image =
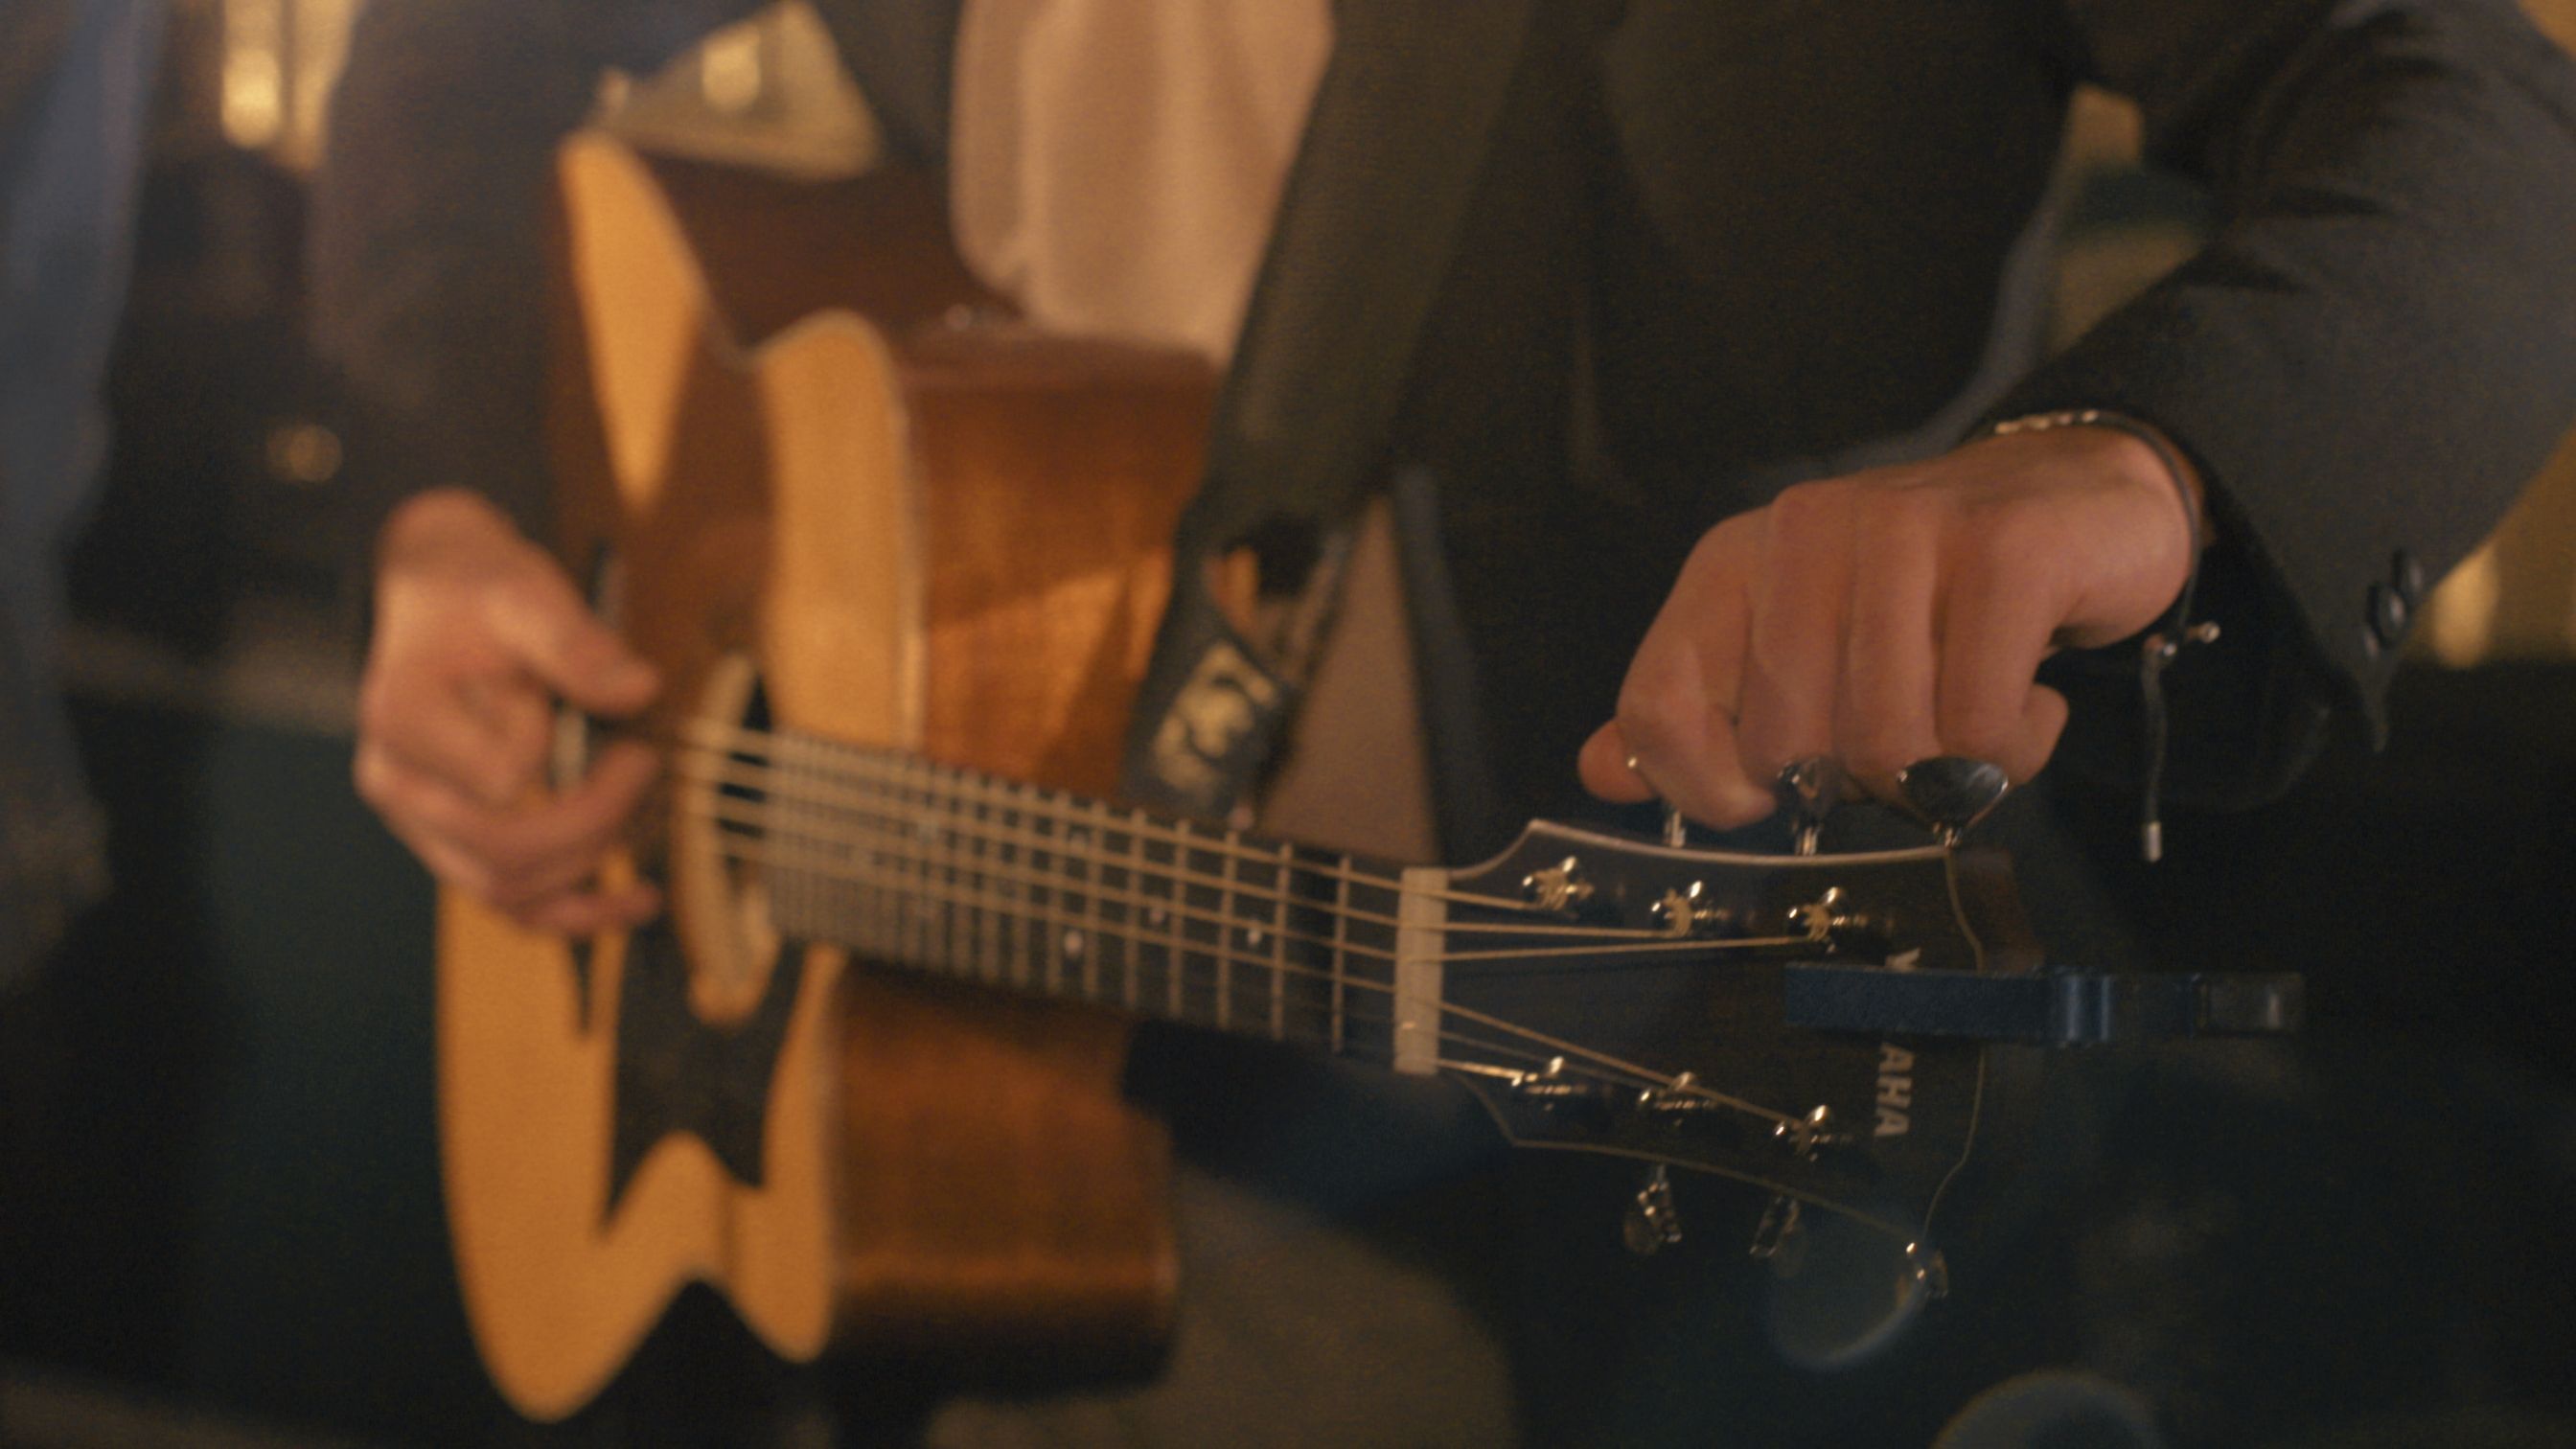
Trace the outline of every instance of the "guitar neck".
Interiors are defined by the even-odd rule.
[[[1118,807],[889,752],[779,735],[749,748],[726,744],[718,791],[720,824],[740,857],[760,860],[773,923],[786,937],[831,943],[873,962],[1278,1041],[1393,1066],[1399,1058],[1394,1008],[1402,871],[1378,862]]]

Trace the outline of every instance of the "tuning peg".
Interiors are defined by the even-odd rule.
[[[1661,839],[1665,845],[1677,848],[1688,846],[1689,841],[1687,820],[1677,808],[1667,805],[1663,809]]]
[[[1802,1204],[1796,1199],[1783,1194],[1773,1198],[1757,1224],[1749,1248],[1750,1257],[1769,1265],[1776,1276],[1783,1278],[1795,1277],[1803,1267],[1807,1241]]]
[[[1898,772],[1897,783],[1908,807],[1932,828],[1944,846],[1955,845],[1963,834],[1984,818],[2009,791],[2012,783],[1997,765],[1960,756],[1938,756],[1918,761]]]
[[[1792,820],[1794,851],[1800,857],[1817,854],[1821,827],[1826,817],[1841,803],[1847,778],[1840,764],[1828,756],[1812,756],[1790,762],[1779,771],[1774,783],[1775,795]]]
[[[1650,1256],[1680,1241],[1682,1234],[1678,1211],[1671,1188],[1668,1169],[1661,1163],[1651,1167],[1640,1189],[1629,1202],[1623,1221],[1623,1240],[1631,1253],[1641,1257]]]

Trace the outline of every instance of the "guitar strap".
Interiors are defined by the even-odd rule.
[[[1251,299],[1236,358],[1216,401],[1206,476],[1175,537],[1173,591],[1130,725],[1122,763],[1123,793],[1144,807],[1209,819],[1223,818],[1251,796],[1293,714],[1361,500],[1375,482],[1426,317],[1457,248],[1470,197],[1487,163],[1509,85],[1549,4],[1544,0],[1375,0],[1336,6],[1336,37]],[[1258,582],[1254,616],[1230,614],[1217,586],[1229,560],[1249,554]]]

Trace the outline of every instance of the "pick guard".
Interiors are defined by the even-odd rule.
[[[729,1026],[710,1025],[691,1008],[688,991],[689,969],[677,938],[661,920],[629,938],[616,1028],[613,1143],[605,1214],[613,1216],[646,1157],[659,1142],[678,1132],[702,1141],[733,1179],[752,1189],[765,1186],[763,1145],[779,1058],[803,980],[804,947],[782,945],[760,1002],[746,1018]]]

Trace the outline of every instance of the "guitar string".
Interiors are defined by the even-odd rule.
[[[994,830],[960,813],[970,803],[1055,820],[1067,829],[1129,835],[1132,849],[1124,856],[1095,850],[1082,858],[1105,869],[1127,870],[1172,882],[1228,888],[1226,880],[1190,873],[1184,859],[1191,853],[1276,868],[1279,857],[1230,829],[1222,836],[1196,835],[1188,825],[1163,822],[1142,811],[1121,809],[915,756],[799,733],[763,731],[697,719],[685,722],[679,744],[693,755],[760,771],[830,770],[841,779],[840,804],[901,811],[904,791],[916,791],[928,813],[884,816],[898,827],[945,833],[958,840],[1021,844],[1062,855],[1080,855],[1083,849],[1034,831]],[[1503,924],[1451,921],[1451,931],[1632,939],[1648,943],[1649,949],[1688,951],[1756,949],[1815,944],[1810,936],[1676,938],[1661,930],[1518,922]],[[1338,865],[1291,864],[1287,873],[1327,881],[1354,881],[1395,895],[1510,912],[1527,911],[1528,903],[1513,898],[1407,886],[1399,875],[1354,870],[1348,854],[1332,854]],[[756,774],[715,780],[802,803],[828,804],[823,795],[778,796],[771,778]],[[767,744],[784,745],[787,753],[812,753],[828,759],[782,766],[754,749]],[[1168,863],[1145,860],[1136,850],[1147,844],[1170,845],[1181,859]],[[1396,927],[1395,917],[1353,911],[1347,918]],[[946,785],[946,795],[932,794],[933,785]],[[1581,948],[1559,954],[1593,954]]]
[[[1650,1069],[1453,1003],[1443,1003],[1437,1042],[1482,1053],[1489,1061],[1477,1062],[1442,1056],[1436,1065],[1481,1074],[1496,1070],[1491,1059],[1521,1062],[1523,1069],[1510,1075],[1533,1080],[1587,1080],[1602,1086],[1656,1093],[1679,1092],[1706,1103],[1760,1119],[1777,1127],[1794,1125],[1794,1116],[1718,1091],[1698,1082],[1681,1082]],[[1138,936],[1131,944],[1159,947],[1212,964],[1243,967],[1316,982],[1333,982],[1332,973],[1312,967],[1245,959],[1230,950],[1179,936],[1154,941]],[[1394,1029],[1395,1018],[1388,1014],[1308,1002],[1299,1010],[1323,1013],[1344,1023]],[[980,905],[982,898],[969,891],[940,891],[905,886],[908,899],[939,904]],[[955,965],[941,972],[962,979],[1029,988],[1038,983],[1012,976],[990,978]],[[1392,984],[1342,977],[1339,984],[1347,989],[1392,999]],[[1060,983],[1055,993],[1099,1004],[1121,1004],[1128,993],[1064,992]],[[1449,1024],[1453,1016],[1535,1046],[1474,1034]],[[1030,917],[1061,925],[1081,918],[1042,909],[1028,913]],[[1131,959],[1121,984],[1133,983],[1142,973],[1142,960]],[[1186,960],[1167,959],[1163,969],[1175,978],[1187,970]],[[1202,981],[1195,994],[1213,997],[1218,989],[1213,981]],[[844,942],[859,955],[873,956],[873,950],[863,942]],[[741,856],[755,861],[775,858],[777,851]],[[1171,1014],[1184,1021],[1193,1020],[1186,1008]],[[1263,993],[1254,992],[1249,1003],[1258,1007]],[[1138,989],[1135,1004],[1152,994]],[[867,927],[849,933],[867,935]]]
[[[1561,1058],[1570,1067],[1606,1083],[1662,1091],[1680,1090],[1712,1103],[1778,1123],[1792,1121],[1788,1115],[1694,1083],[1682,1086],[1666,1075],[1600,1051],[1550,1036],[1459,1004],[1443,1002],[1443,1025],[1437,1039],[1538,1063]],[[726,853],[734,859],[823,871],[868,887],[900,890],[910,900],[983,908],[992,897],[973,887],[942,888],[923,880],[853,868],[839,858],[826,859],[818,866],[766,842],[750,849],[729,841]],[[1245,967],[1303,980],[1322,982],[1392,999],[1396,991],[1394,984],[1347,976],[1310,966],[1244,957],[1231,946],[1166,932],[1159,940],[1131,932],[1131,944],[1152,945],[1228,967]],[[1466,1035],[1446,1023],[1452,1014],[1484,1028],[1537,1045],[1538,1049],[1503,1046]],[[1022,913],[1052,925],[1099,924],[1090,918],[1051,908]],[[1344,1019],[1393,1028],[1393,1017],[1354,1013],[1343,1007]],[[865,936],[870,927],[850,927],[851,936]],[[1177,971],[1187,965],[1166,960],[1166,971]],[[864,942],[852,941],[853,950],[869,950]]]
[[[1292,879],[1357,881],[1392,894],[1511,912],[1529,911],[1526,903],[1502,897],[1457,891],[1429,891],[1403,884],[1399,878],[1280,861],[1275,853],[1244,848],[1233,840],[1213,841],[1165,830],[1159,843],[1173,844],[1182,856],[1168,863],[1074,844],[1022,826],[979,821],[929,800],[930,814],[903,813],[903,800],[854,788],[829,789],[787,793],[777,790],[777,772],[795,767],[749,763],[737,752],[715,757],[722,763],[712,771],[684,762],[680,775],[691,783],[752,790],[792,805],[841,810],[849,818],[884,822],[879,828],[897,835],[926,834],[936,844],[1013,846],[1181,887],[1197,886],[1394,929],[1402,926],[1398,916],[1300,899],[1286,891],[1191,869],[1185,857],[1192,853],[1259,865]],[[1443,924],[1449,934],[1569,937],[1586,944],[1544,950],[1443,953],[1441,960],[1511,959],[1516,957],[1739,952],[1816,944],[1811,936],[1681,937],[1657,929],[1520,921],[1494,923],[1451,919]],[[1021,879],[1044,884],[1050,877],[1023,871]],[[1111,825],[1112,831],[1143,836],[1151,833]],[[745,818],[737,823],[766,825],[767,819]],[[684,759],[707,758],[703,750]]]
[[[1222,916],[1192,907],[1177,890],[1172,895],[1160,897],[1140,894],[1125,894],[1118,903],[1163,912],[1187,922],[1192,921],[1221,929],[1226,923]],[[1521,1027],[1489,1018],[1489,1023],[1497,1029],[1540,1040],[1559,1055],[1571,1054],[1577,1057],[1598,1057],[1634,1074],[1642,1082],[1667,1087],[1667,1079],[1661,1075],[1569,1043],[1545,1037]],[[989,877],[1001,873],[993,870],[991,856],[970,856],[952,847],[946,862],[939,861],[926,854],[912,852],[908,858],[926,871],[932,869],[963,871]],[[1561,954],[1557,952],[1455,952],[1442,954],[1442,959],[1475,959],[1508,958],[1516,954]],[[1210,943],[1190,941],[1185,935],[1169,934],[1163,943],[1169,948],[1196,949],[1204,956]],[[1658,940],[1653,949],[1676,951],[1703,949],[1710,943]],[[764,819],[757,811],[734,807],[742,823],[777,825],[775,818]],[[1785,1120],[1777,1112],[1728,1099],[1726,1104],[1779,1121]],[[1228,964],[1242,964],[1243,959],[1229,943],[1219,948]],[[1324,945],[1321,939],[1290,930],[1288,936],[1303,939],[1306,944]],[[1473,1016],[1481,1015],[1459,1006],[1445,1003],[1443,1012],[1454,1011]],[[1350,981],[1367,989],[1392,991],[1391,987],[1366,982]],[[1033,879],[1040,885],[1056,884],[1050,877],[1038,876]],[[963,898],[960,903],[980,905],[984,897]],[[1782,938],[1781,944],[1804,944],[1804,938]],[[889,825],[881,825],[874,828],[881,837]],[[951,836],[962,837],[967,833],[952,828]],[[854,878],[867,879],[863,872],[850,871]],[[1390,953],[1370,952],[1384,959],[1392,959]],[[1025,872],[1020,873],[1023,884],[1032,878]],[[1274,899],[1293,902],[1294,898],[1282,895]],[[1591,948],[1591,954],[1598,954],[1605,948]],[[1202,882],[1215,886],[1223,883],[1208,882],[1202,876]],[[1722,1094],[1707,1093],[1714,1101]],[[1094,889],[1086,894],[1099,894],[1095,882]],[[1321,910],[1321,906],[1311,905],[1307,908]],[[903,822],[890,823],[897,829]],[[827,845],[835,842],[823,837]],[[1579,952],[1585,948],[1571,948]]]
[[[907,789],[925,792],[921,804],[953,812],[969,799],[1055,820],[1073,829],[1093,829],[1130,836],[1136,844],[1161,844],[1209,855],[1266,863],[1273,857],[1231,830],[1216,836],[1197,834],[1185,823],[1162,821],[1145,812],[1082,801],[1063,792],[1006,780],[971,769],[804,734],[763,731],[693,719],[676,743],[694,752],[759,768],[794,771],[832,770],[852,797],[870,802]],[[1503,910],[1526,910],[1526,903],[1511,898],[1404,887],[1397,878],[1355,870],[1348,854],[1330,853],[1340,865],[1304,868],[1323,879],[1348,879],[1396,892]],[[780,758],[808,753],[825,758],[780,765]],[[927,794],[934,782],[948,786],[945,801]]]
[[[843,806],[838,821],[853,833],[845,837],[821,830],[809,819],[777,814],[747,802],[740,805],[690,806],[693,813],[775,834],[797,834],[824,847],[876,845],[880,855],[925,870],[966,870],[997,881],[1039,888],[1067,889],[1068,876],[964,850],[975,845],[1018,845],[1064,857],[1046,835],[951,820],[930,824],[931,844],[918,841],[923,822],[883,812]],[[1443,922],[1443,934],[1576,937],[1579,944],[1540,947],[1444,950],[1420,958],[1441,962],[1635,957],[1781,949],[1817,944],[1811,936],[1684,937],[1642,928],[1579,927],[1544,923],[1483,923],[1451,919]],[[1153,894],[1139,886],[1123,891],[1092,878],[1079,882],[1085,896],[1148,911],[1176,913],[1202,925],[1240,924],[1224,913],[1190,905],[1185,891],[1192,886],[1256,902],[1395,929],[1403,925],[1397,916],[1332,905],[1273,887],[1111,855],[1074,856],[1100,869],[1118,871],[1148,885],[1161,881],[1170,893]],[[1259,927],[1301,944],[1324,946],[1377,961],[1396,961],[1398,952],[1278,925]],[[1254,857],[1288,875],[1330,880],[1333,874],[1279,866],[1275,857]],[[1490,898],[1450,895],[1448,899],[1490,904]],[[1403,888],[1381,882],[1379,888],[1401,894]],[[740,783],[740,775],[711,783]]]
[[[1252,969],[1302,981],[1330,984],[1393,998],[1393,983],[1354,977],[1302,963],[1246,958],[1229,945],[1191,937],[1179,931],[1123,930],[1124,923],[1110,922],[1054,904],[1031,901],[1010,913],[1051,927],[1086,926],[1094,936],[1104,935],[1134,949],[1157,948],[1169,952],[1163,970],[1176,974],[1186,972],[1190,956],[1212,965]],[[872,872],[837,857],[820,858],[770,840],[748,846],[729,841],[726,853],[730,859],[829,874],[863,887],[898,893],[893,903],[900,907],[916,903],[989,909],[995,898],[990,891],[970,884],[946,885],[893,872]],[[847,912],[826,912],[854,949],[870,950],[869,937],[886,932],[903,933],[908,929],[903,923],[884,919],[855,925]],[[1143,966],[1142,959],[1130,957],[1126,969],[1131,977]],[[1363,1022],[1392,1025],[1392,1017],[1359,1017]]]
[[[1330,865],[1292,859],[1283,866],[1277,854],[1228,839],[1195,836],[1123,814],[1086,816],[1077,807],[1025,810],[1073,831],[1128,837],[1129,849],[1102,848],[1069,836],[1050,836],[1027,826],[974,821],[957,803],[931,798],[907,802],[893,785],[884,790],[848,788],[782,796],[766,786],[774,777],[718,769],[713,775],[684,766],[683,777],[693,783],[742,786],[795,806],[840,810],[857,817],[883,820],[896,833],[960,842],[1014,846],[1170,884],[1228,888],[1272,898],[1271,892],[1192,869],[1191,856],[1276,869],[1291,879],[1357,885],[1391,894],[1506,911],[1526,910],[1524,904],[1506,898],[1404,885],[1399,872],[1374,872],[1353,867],[1347,855],[1334,854]],[[1459,923],[1461,929],[1600,935],[1621,929],[1533,923],[1505,927]],[[1393,928],[1401,924],[1394,914],[1305,902],[1309,906],[1346,919]],[[1143,852],[1156,845],[1171,847],[1173,859],[1156,861]]]
[[[790,752],[823,756],[804,767],[841,776],[840,797],[880,808],[901,808],[903,792],[915,792],[946,820],[878,816],[899,832],[909,827],[945,837],[947,860],[920,855],[920,868],[993,874],[991,856],[966,854],[963,845],[1018,845],[1040,852],[1088,858],[1097,868],[1166,881],[1168,897],[1130,896],[1130,902],[1221,927],[1222,919],[1188,907],[1182,888],[1190,884],[1333,916],[1338,909],[1242,881],[1167,868],[1133,853],[1126,857],[1084,851],[1069,835],[1051,837],[1033,830],[997,831],[960,813],[969,797],[1010,817],[1049,817],[1068,832],[1091,831],[1127,835],[1132,851],[1148,843],[1168,844],[1184,863],[1191,855],[1251,861],[1288,879],[1354,880],[1397,895],[1435,895],[1444,900],[1506,910],[1524,909],[1519,901],[1464,892],[1431,892],[1352,869],[1348,855],[1330,869],[1297,859],[1292,845],[1285,865],[1268,850],[1246,849],[1235,832],[1212,838],[1164,825],[1142,812],[1112,812],[1103,804],[1086,808],[1055,791],[994,779],[969,770],[813,737],[728,728],[697,720],[687,727],[695,755],[716,757],[720,770],[761,766],[753,747],[784,743]],[[1448,931],[1479,929],[1525,936],[1548,933],[1639,942],[1628,946],[1599,944],[1534,950],[1441,953],[1441,960],[1482,960],[1545,956],[1732,951],[1812,944],[1810,937],[1675,939],[1659,932],[1530,924],[1490,926],[1450,921]],[[1670,1087],[1663,1075],[1489,1017],[1491,1026],[1581,1058],[1596,1058],[1652,1086]],[[1769,1109],[1730,1100],[1728,1104],[1778,1121],[1787,1120]],[[775,771],[795,767],[771,765],[767,793],[778,799]],[[756,773],[734,780],[756,789],[765,781]],[[1358,913],[1381,926],[1401,923],[1373,913]],[[1243,960],[1229,944],[1221,949],[1229,963]],[[934,787],[943,784],[949,797],[944,811]],[[1375,983],[1344,981],[1370,990],[1392,990]],[[1170,943],[1186,950],[1194,943],[1175,935]],[[870,775],[879,793],[860,793]],[[1451,1003],[1445,1011],[1481,1016]],[[1390,955],[1362,946],[1363,954]],[[1347,938],[1333,944],[1349,952]]]

